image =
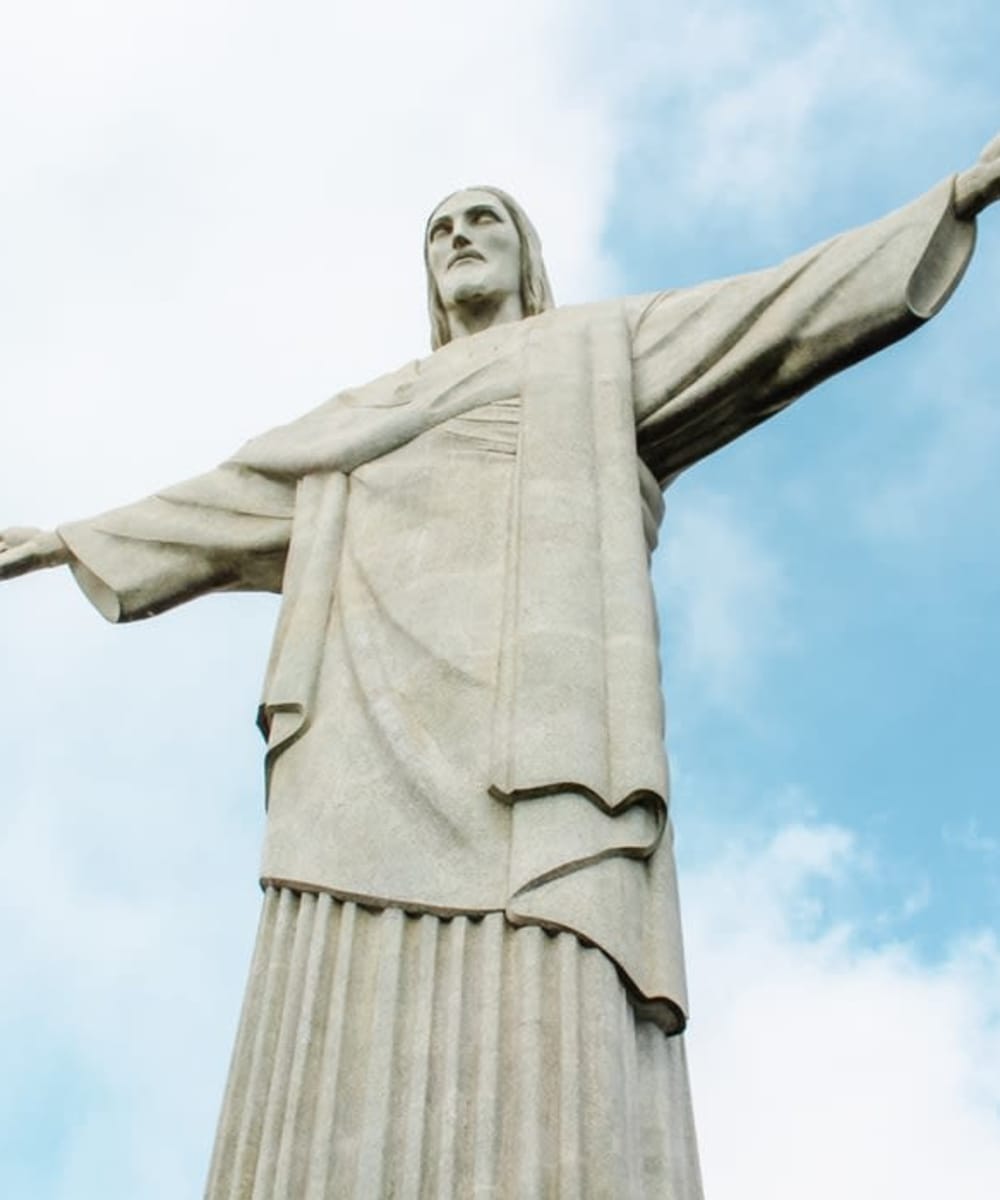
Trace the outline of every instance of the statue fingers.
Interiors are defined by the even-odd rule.
[[[0,581],[17,577],[37,569],[42,565],[36,547],[30,542],[12,546],[0,541]]]
[[[27,543],[43,536],[45,531],[35,527],[19,527],[15,526],[0,530],[0,549],[10,549]]]
[[[4,530],[0,535],[0,580],[12,578],[40,569],[62,565],[70,561],[70,554],[62,539],[54,532],[19,528]]]

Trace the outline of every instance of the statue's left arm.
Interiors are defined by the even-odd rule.
[[[941,309],[959,282],[971,256],[975,240],[974,216],[1000,196],[1000,137],[991,142],[976,165],[889,216],[814,247],[775,268],[644,299],[633,311],[634,387],[640,453],[663,484],[679,472],[777,412],[820,381],[909,334]]]
[[[983,150],[976,164],[956,177],[954,203],[956,215],[965,219],[973,219],[984,209],[1000,199],[1000,135],[996,136]]]

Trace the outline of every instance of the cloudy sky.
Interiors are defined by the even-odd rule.
[[[993,0],[914,6],[901,0],[706,0],[525,0],[473,8],[431,0],[264,4],[256,0],[37,0],[9,15],[0,47],[0,342],[0,524],[50,524],[99,512],[206,469],[251,435],[303,412],[330,394],[426,352],[419,232],[433,202],[464,182],[495,181],[521,198],[541,230],[558,299],[571,302],[692,283],[765,265],[903,203],[970,161],[1000,126],[1000,18]],[[996,723],[1000,678],[1000,209],[981,221],[979,250],[960,292],[933,324],[693,470],[672,489],[656,566],[692,996],[691,1061],[709,1200],[994,1198],[1000,1178],[1000,766]],[[148,623],[113,629],[92,612],[63,572],[0,588],[0,794],[5,885],[0,910],[0,1190],[16,1200],[176,1200],[200,1193],[259,904],[255,878],[262,814],[259,746],[252,719],[276,607],[273,597],[214,597]]]

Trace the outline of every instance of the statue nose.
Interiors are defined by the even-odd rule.
[[[470,239],[460,232],[456,232],[453,237],[452,244],[454,249],[458,249],[471,244]]]

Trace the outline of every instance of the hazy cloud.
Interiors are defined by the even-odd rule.
[[[1000,1169],[1000,950],[991,933],[957,935],[943,961],[926,963],[906,943],[881,939],[846,916],[853,876],[868,870],[855,836],[839,826],[788,826],[766,840],[732,830],[727,852],[689,874],[682,884],[693,996],[692,1064],[707,1194],[721,1200],[765,1193],[776,1200],[830,1200],[848,1194],[866,1200],[892,1195],[928,1200],[944,1195],[983,1200],[993,1196]]]
[[[744,234],[787,236],[788,218],[822,201],[816,186],[841,165],[853,174],[859,170],[866,138],[865,128],[853,127],[849,159],[835,130],[838,122],[883,108],[897,114],[917,100],[928,106],[940,80],[926,70],[917,29],[901,38],[896,15],[860,0],[844,0],[818,8],[782,2],[758,10],[727,0],[696,6],[643,0],[630,6],[632,38],[627,56],[613,60],[622,107],[633,118],[623,132],[633,165],[621,203],[652,227],[686,226],[691,211],[703,211],[710,222],[724,216],[737,220]]]
[[[945,842],[958,848],[972,853],[988,860],[1000,860],[1000,839],[984,831],[976,819],[971,818],[958,828],[948,825],[944,826],[943,835]]]
[[[767,658],[787,651],[794,641],[787,610],[790,589],[783,563],[766,541],[761,530],[721,494],[691,487],[673,507],[669,498],[662,545],[654,559],[653,578],[661,603],[661,620],[670,662],[693,682],[698,692],[712,705],[739,708],[747,702],[757,672]]]

